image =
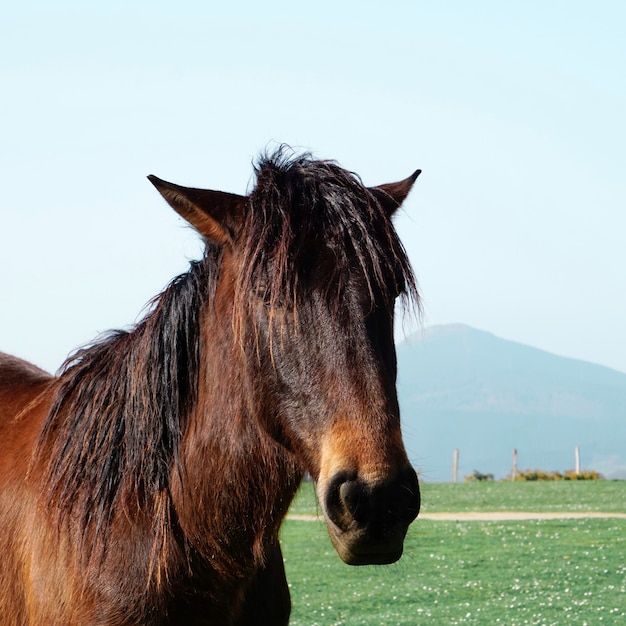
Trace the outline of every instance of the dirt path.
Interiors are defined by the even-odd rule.
[[[497,511],[493,512],[463,512],[453,513],[449,512],[433,513],[424,513],[420,514],[418,519],[438,521],[513,521],[536,520],[563,519],[608,518],[626,519],[626,513],[594,512],[528,512],[506,511]],[[322,521],[323,517],[316,515],[302,515],[294,514],[287,516],[287,519],[303,521]]]

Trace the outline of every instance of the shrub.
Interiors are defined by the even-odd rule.
[[[604,476],[595,470],[584,470],[577,474],[574,470],[567,470],[562,474],[558,471],[554,471],[550,472],[536,469],[534,470],[518,470],[515,477],[514,481],[547,481],[580,480],[603,480]],[[510,473],[504,480],[509,481],[513,480],[512,476]]]
[[[566,470],[564,476],[564,480],[604,480],[605,478],[601,473],[595,470],[586,470],[582,471],[578,474],[576,474],[575,470]]]

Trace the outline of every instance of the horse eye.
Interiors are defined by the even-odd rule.
[[[271,306],[271,295],[269,289],[266,285],[259,285],[256,289],[256,295],[257,299],[261,301],[267,307]]]
[[[284,299],[280,294],[276,297],[274,297],[270,288],[266,285],[261,284],[257,287],[255,291],[256,297],[258,301],[262,302],[263,306],[267,308],[272,308],[276,309],[284,306]]]

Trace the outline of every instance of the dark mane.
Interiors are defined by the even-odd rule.
[[[375,292],[402,296],[419,309],[419,299],[415,280],[407,254],[376,194],[363,185],[359,177],[331,161],[314,160],[309,154],[291,156],[285,147],[271,155],[263,157],[256,166],[256,186],[249,198],[249,207],[241,237],[246,239],[244,269],[238,288],[243,300],[261,286],[265,291],[269,306],[297,304],[299,289],[314,287],[310,283],[313,276],[324,281],[327,303],[334,311],[339,308],[347,276],[358,270],[367,281],[367,288],[372,298]],[[325,256],[318,256],[321,248]]]
[[[63,366],[59,379],[59,388],[40,437],[39,450],[45,449],[50,460],[45,479],[45,493],[49,504],[54,504],[62,515],[72,511],[79,512],[83,533],[109,525],[117,506],[127,511],[131,507],[159,506],[154,521],[155,528],[164,520],[155,519],[167,513],[169,507],[163,507],[163,497],[168,500],[170,471],[177,462],[181,437],[197,396],[199,361],[200,314],[216,284],[222,249],[209,243],[203,260],[192,263],[188,272],[176,278],[152,303],[152,309],[133,330],[116,332],[71,356]]]

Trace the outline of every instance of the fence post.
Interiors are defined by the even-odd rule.
[[[580,474],[580,450],[579,446],[575,446],[575,472],[578,477]]]
[[[514,481],[516,480],[517,470],[518,454],[517,449],[513,448],[513,462],[511,476],[511,480]]]
[[[458,468],[459,452],[458,448],[454,450],[453,455],[453,462],[452,477],[453,483],[456,483],[458,478]]]

